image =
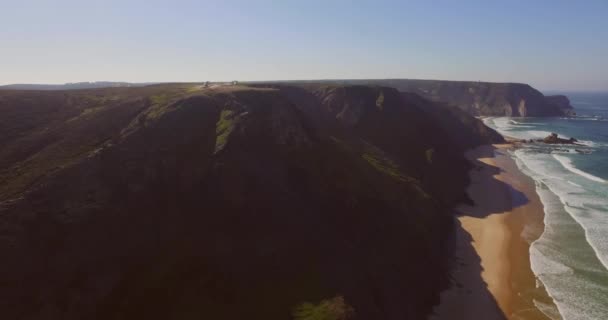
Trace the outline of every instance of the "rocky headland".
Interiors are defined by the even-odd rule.
[[[545,96],[539,91],[527,84],[517,83],[500,83],[465,81],[425,80],[409,79],[388,79],[384,80],[327,80],[322,83],[342,85],[370,85],[391,87],[403,92],[415,93],[431,101],[444,103],[452,106],[456,106],[474,116],[546,117],[551,116],[569,116],[575,113],[567,97],[562,95],[552,96]],[[304,84],[308,81],[297,81],[289,83],[298,84]]]

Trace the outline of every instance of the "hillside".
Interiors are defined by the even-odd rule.
[[[452,206],[466,200],[465,193],[470,165],[463,157],[464,150],[479,144],[502,141],[498,134],[464,112],[393,88],[373,86],[308,86],[263,85],[258,87],[233,86],[206,88],[196,85],[157,85],[138,88],[117,88],[65,91],[0,91],[0,239],[0,283],[0,315],[9,319],[313,319],[312,314],[328,314],[335,319],[418,319],[427,314],[448,282],[448,241],[452,228]]]
[[[575,114],[568,98],[562,95],[550,96],[545,96],[537,90],[526,84],[435,80],[395,79],[379,80],[372,79],[368,80],[322,80],[300,81],[284,81],[274,82],[275,84],[304,85],[308,84],[341,85],[355,85],[392,87],[402,92],[415,93],[429,100],[458,107],[474,116],[502,116],[525,117],[550,116],[567,116]],[[117,82],[81,82],[59,85],[29,84],[19,84],[0,86],[0,90],[44,90],[48,91],[63,90],[128,87],[140,87],[152,84]],[[260,83],[251,83],[258,86]]]
[[[432,101],[439,102],[458,107],[474,116],[502,116],[525,117],[554,116],[564,116],[573,113],[572,108],[566,96],[556,97],[546,97],[539,91],[526,84],[512,83],[501,83],[458,81],[405,79],[388,79],[386,80],[327,80],[322,83],[338,85],[372,85],[392,87],[402,92],[415,93]],[[305,85],[308,81],[291,81],[290,84]]]

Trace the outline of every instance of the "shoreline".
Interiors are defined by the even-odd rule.
[[[433,320],[452,319],[551,319],[539,309],[557,310],[552,300],[532,271],[530,264],[530,246],[544,232],[544,209],[536,190],[535,182],[529,177],[519,170],[515,161],[508,153],[509,149],[516,147],[513,143],[481,146],[467,152],[466,156],[475,166],[470,173],[471,183],[467,189],[467,193],[474,202],[473,206],[464,205],[456,208],[457,214],[455,235],[456,247],[451,277],[453,286],[441,293],[440,301],[429,318]]]

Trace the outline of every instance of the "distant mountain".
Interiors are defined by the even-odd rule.
[[[372,85],[392,87],[404,92],[412,92],[433,101],[441,102],[458,107],[474,116],[504,116],[525,117],[548,116],[564,116],[572,113],[572,107],[566,97],[559,98],[547,97],[537,90],[526,84],[512,83],[501,83],[458,81],[432,80],[402,79],[388,79],[384,80],[327,80],[322,83],[341,85]],[[306,84],[307,81],[290,81],[285,83],[300,84]]]
[[[155,83],[138,83],[116,82],[109,82],[102,81],[98,82],[81,82],[75,83],[57,84],[59,85],[51,84],[15,84],[0,86],[0,90],[45,90],[49,91],[54,90],[63,90],[86,89],[101,88],[124,87],[139,87],[153,84]]]
[[[464,201],[470,165],[462,153],[475,145],[503,141],[502,137],[462,110],[388,87],[314,84],[304,86],[262,85],[257,87],[167,84],[133,88],[113,88],[64,91],[0,90],[0,313],[4,319],[292,319],[313,319],[302,315],[333,314],[356,315],[356,319],[423,319],[439,299],[439,292],[449,284],[449,261],[453,227],[453,206]]]

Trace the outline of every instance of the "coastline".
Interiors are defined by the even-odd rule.
[[[454,265],[452,271],[453,286],[441,293],[440,304],[435,307],[430,319],[434,320],[451,319],[546,319],[556,318],[554,303],[532,271],[530,264],[530,244],[541,236],[544,230],[544,216],[543,205],[536,191],[535,182],[519,170],[515,161],[507,152],[515,146],[509,142],[505,144],[481,146],[467,152],[466,156],[476,167],[470,171],[471,183],[466,191],[475,204],[471,206],[465,205],[456,208],[458,215],[456,222]],[[550,318],[545,313],[551,314]]]

